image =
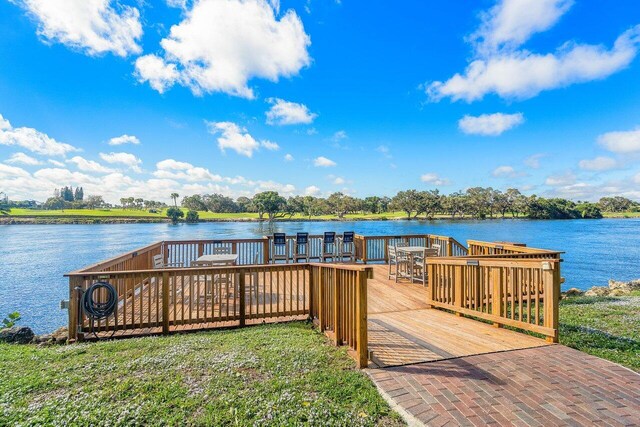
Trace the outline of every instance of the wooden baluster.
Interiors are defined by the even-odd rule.
[[[503,294],[502,289],[503,272],[502,268],[498,267],[491,267],[492,291],[492,313],[494,316],[501,317],[502,315]],[[501,327],[501,323],[494,322],[493,325],[495,327]]]

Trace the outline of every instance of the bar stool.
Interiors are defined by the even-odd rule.
[[[271,261],[275,264],[278,260],[282,260],[286,263],[288,263],[289,257],[287,241],[285,233],[274,233],[271,243]]]
[[[336,232],[325,232],[323,237],[322,248],[322,262],[326,262],[327,259],[330,258],[335,262],[336,254],[336,241],[335,243],[336,236]]]
[[[295,242],[294,247],[294,253],[293,258],[294,264],[300,260],[304,260],[305,262],[309,262],[310,252],[309,237],[309,233],[304,232],[302,233],[297,233]]]
[[[352,232],[344,232],[342,237],[339,241],[338,250],[338,256],[341,262],[343,262],[345,257],[351,262],[355,262],[355,245],[354,241],[355,233],[351,231]]]

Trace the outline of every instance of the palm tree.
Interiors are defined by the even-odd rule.
[[[177,199],[179,196],[179,194],[177,193],[171,193],[171,196],[170,197],[174,200],[174,204],[177,209]]]

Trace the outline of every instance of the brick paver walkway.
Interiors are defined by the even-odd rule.
[[[560,345],[471,356],[406,366],[366,370],[387,399],[412,423],[433,426],[476,425],[524,425],[528,426],[585,425],[627,426],[640,424],[640,375],[616,364]]]

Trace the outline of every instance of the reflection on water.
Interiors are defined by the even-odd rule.
[[[584,289],[594,285],[606,285],[607,279],[629,280],[640,277],[640,219],[606,219],[599,220],[543,221],[511,220],[479,221],[377,221],[355,222],[277,222],[273,223],[239,222],[181,224],[20,225],[0,226],[0,257],[2,264],[0,279],[0,317],[12,311],[19,311],[23,316],[23,323],[31,326],[38,332],[45,332],[66,324],[66,312],[58,309],[59,301],[67,298],[68,284],[62,274],[158,240],[190,239],[254,238],[278,232],[293,233],[304,231],[318,235],[326,231],[352,231],[367,235],[434,234],[449,235],[464,243],[467,239],[523,242],[531,246],[565,251],[562,272],[567,281],[562,288],[576,287]]]

